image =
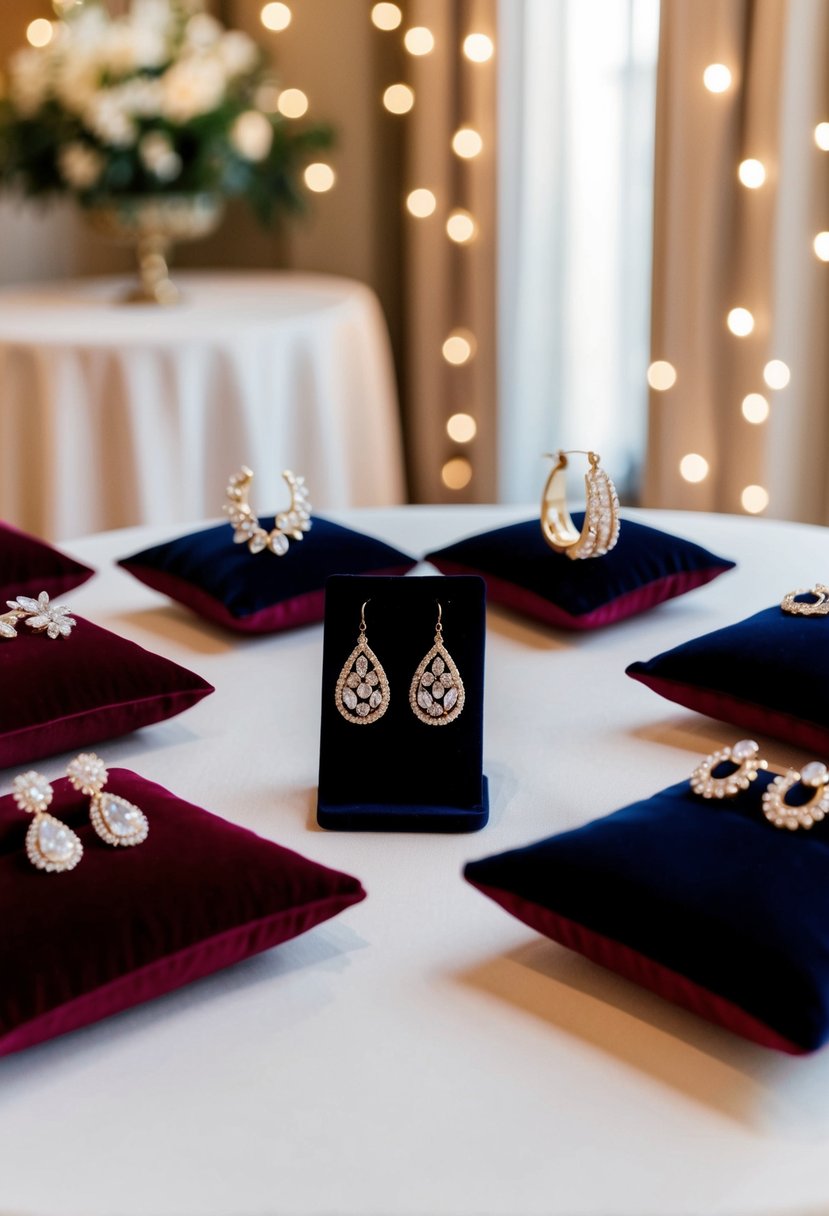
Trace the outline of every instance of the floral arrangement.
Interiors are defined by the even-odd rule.
[[[226,29],[194,0],[133,0],[128,13],[115,17],[100,0],[55,0],[62,17],[53,23],[53,35],[45,47],[20,49],[9,61],[7,95],[0,100],[0,184],[19,188],[30,197],[69,192],[85,207],[116,197],[177,195],[207,192],[221,197],[244,196],[266,224],[278,211],[301,207],[300,171],[311,152],[332,142],[329,128],[319,125],[299,125],[276,112],[277,90],[258,45],[244,32]]]

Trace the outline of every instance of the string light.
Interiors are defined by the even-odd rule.
[[[483,140],[480,134],[472,127],[462,127],[456,131],[452,139],[452,148],[456,155],[464,159],[471,159],[479,155],[483,147]]]
[[[821,261],[825,262],[829,261],[829,231],[822,231],[815,236],[813,246],[815,254]]]
[[[472,334],[466,330],[457,329],[451,332],[442,345],[442,353],[445,360],[452,365],[459,366],[464,364],[471,359],[475,351],[475,340]]]
[[[463,41],[463,54],[471,61],[477,63],[483,63],[491,59],[494,53],[494,45],[492,39],[481,33],[470,33]]]
[[[454,457],[447,461],[442,468],[441,475],[444,485],[451,490],[460,490],[466,487],[472,479],[473,471],[469,460],[464,457]]]
[[[769,500],[769,495],[766,489],[760,485],[752,484],[744,488],[741,495],[741,503],[743,508],[747,513],[756,514],[760,513],[768,506]]]
[[[331,166],[322,162],[316,162],[307,166],[304,173],[304,179],[308,188],[315,193],[323,193],[329,191],[335,183],[336,176]]]
[[[726,91],[730,86],[732,82],[732,75],[729,69],[725,65],[716,63],[708,65],[703,74],[703,82],[707,90],[713,93],[721,93]]]
[[[292,13],[287,4],[274,1],[264,5],[260,13],[260,19],[263,26],[271,32],[280,32],[288,28],[292,19]]]
[[[762,394],[754,392],[746,395],[743,399],[741,409],[744,417],[750,424],[759,425],[766,421],[770,412],[769,402]]]
[[[446,425],[447,433],[450,439],[457,443],[467,443],[472,441],[477,433],[477,424],[474,418],[468,413],[456,413],[449,418]]]
[[[775,359],[768,362],[764,367],[763,376],[765,382],[769,388],[777,390],[783,389],[789,384],[791,376],[790,370],[786,363],[781,360]]]
[[[677,374],[675,368],[670,362],[663,360],[658,360],[651,363],[647,371],[647,380],[650,387],[656,391],[666,391],[673,387],[677,379]]]
[[[308,98],[302,90],[295,88],[290,88],[282,91],[279,95],[277,102],[277,108],[280,114],[288,118],[300,118],[307,112],[309,105]]]
[[[402,10],[394,3],[378,3],[373,6],[371,13],[371,19],[376,28],[385,31],[390,31],[398,28],[402,21]]]
[[[814,133],[815,142],[820,150],[829,151],[829,122],[821,122],[816,127]]]
[[[729,311],[727,318],[727,325],[730,331],[736,336],[743,337],[748,335],[753,331],[755,322],[752,313],[747,309],[738,307]]]
[[[763,185],[766,179],[766,171],[762,162],[756,159],[750,158],[741,162],[737,173],[742,184],[750,189],[757,189]]]
[[[689,453],[682,457],[679,464],[680,474],[685,481],[692,483],[698,483],[704,480],[709,472],[709,465],[707,460],[698,453]]]
[[[48,19],[42,18],[37,18],[30,22],[26,31],[26,38],[30,45],[37,48],[45,47],[52,39],[54,32],[53,24]]]
[[[425,218],[433,214],[437,205],[437,201],[433,192],[425,188],[419,188],[410,192],[406,200],[406,206],[411,215],[417,218]]]
[[[397,83],[386,88],[383,95],[383,106],[390,112],[394,114],[403,114],[408,112],[413,108],[415,97],[414,92],[407,84]]]
[[[449,215],[446,224],[446,232],[451,240],[459,244],[469,244],[477,235],[478,227],[474,218],[469,212],[462,209],[457,209]]]
[[[428,54],[433,50],[435,42],[433,33],[426,27],[411,27],[404,36],[404,45],[407,51],[414,56],[422,56]]]

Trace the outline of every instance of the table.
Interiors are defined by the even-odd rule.
[[[252,504],[262,513],[287,507],[288,497],[280,472],[287,467],[306,476],[315,504],[324,507],[383,505],[404,501],[404,484],[399,415],[387,331],[376,296],[360,283],[321,274],[178,274],[184,302],[172,308],[121,304],[125,280],[89,279],[4,289],[0,298],[0,518],[53,540],[130,524],[175,524],[213,517],[221,506],[228,475],[243,463],[255,470]]]
[[[100,746],[102,755],[306,855],[361,877],[369,899],[304,936],[214,977],[60,1040],[0,1061],[0,1211],[65,1216],[240,1216],[687,1216],[812,1215],[829,1210],[829,1051],[801,1059],[774,1054],[710,1025],[536,935],[460,879],[463,863],[586,821],[687,776],[700,756],[737,737],[733,729],[667,703],[624,675],[624,665],[760,609],[829,567],[828,530],[755,519],[627,510],[622,514],[680,533],[740,562],[737,571],[639,618],[593,634],[566,636],[494,610],[489,613],[485,753],[492,798],[491,826],[473,836],[325,834],[314,823],[322,627],[266,638],[237,639],[200,622],[111,565],[111,560],[163,537],[164,528],[140,529],[89,538],[69,547],[102,573],[66,598],[81,613],[197,670],[216,685],[216,693],[179,718]],[[336,518],[420,552],[482,528],[528,516],[522,508],[424,507],[334,513]],[[808,759],[790,746],[761,738],[764,753],[780,764]],[[37,764],[48,777],[61,774],[66,757]],[[279,709],[274,691],[292,691],[291,712]]]

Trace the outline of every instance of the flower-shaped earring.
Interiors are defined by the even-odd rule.
[[[67,767],[67,775],[72,786],[81,793],[90,797],[90,820],[95,831],[104,842],[112,846],[133,846],[142,843],[148,835],[149,827],[147,818],[139,808],[120,796],[103,792],[108,778],[108,771],[103,761],[93,753],[81,753]]]
[[[16,622],[22,620],[34,633],[45,633],[50,640],[68,636],[77,623],[75,619],[69,615],[69,608],[65,605],[51,604],[49,595],[45,591],[40,593],[37,600],[24,596],[19,596],[14,600],[8,600],[7,605],[10,611],[0,616],[0,638],[17,638]]]
[[[43,775],[34,771],[29,771],[16,777],[12,786],[12,794],[15,802],[20,809],[35,816],[27,832],[25,845],[28,858],[33,866],[47,872],[61,872],[73,869],[82,858],[83,846],[78,836],[62,822],[46,812],[53,799],[53,787]]]

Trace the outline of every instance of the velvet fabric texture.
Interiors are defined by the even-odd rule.
[[[36,871],[25,856],[24,839],[31,818],[16,807],[10,794],[0,800],[0,914],[4,928],[0,938],[0,1056],[14,1052],[88,1024],[179,987],[298,935],[364,898],[365,893],[356,879],[317,864],[185,801],[127,770],[111,769],[107,789],[142,808],[151,824],[146,842],[132,848],[109,848],[97,837],[89,822],[88,799],[73,790],[65,778],[54,782],[55,797],[49,811],[80,835],[85,854],[72,872],[52,874]]]
[[[485,626],[485,588],[481,578],[395,578],[335,576],[327,585],[323,659],[318,818],[321,827],[342,830],[458,832],[482,829],[488,818],[487,788],[482,772]],[[357,643],[361,606],[366,601],[367,641],[387,675],[390,693],[389,708],[378,721],[360,726],[342,717],[335,702],[335,686],[344,665]],[[413,714],[409,702],[410,687],[417,668],[434,644],[439,602],[442,608],[443,643],[458,668],[465,690],[465,705],[457,719],[442,726],[426,725]]]
[[[696,638],[644,662],[635,662],[627,668],[627,674],[680,705],[751,731],[771,735],[819,753],[821,760],[829,753],[829,703],[824,692],[829,675],[829,617],[789,615],[776,605],[738,623]]]
[[[776,828],[763,817],[760,796],[774,776],[761,772],[749,790],[732,799],[706,800],[693,794],[687,781],[577,829],[467,865],[464,877],[512,914],[553,939],[702,1016],[762,1045],[791,1053],[811,1052],[825,1044],[829,1031],[829,823],[793,833]]]
[[[0,726],[0,770],[121,735],[180,713],[214,690],[212,686],[192,672],[78,616],[76,626],[67,638],[52,639],[31,633],[23,622],[18,625],[18,638],[0,641]]]
[[[617,546],[602,558],[575,561],[548,548],[536,519],[473,536],[426,555],[426,559],[446,574],[480,574],[486,581],[489,601],[549,625],[570,630],[589,630],[613,624],[703,585],[736,565],[709,552],[694,543],[623,518]],[[578,530],[583,526],[583,512],[571,516]]]
[[[416,559],[376,539],[315,516],[311,529],[300,542],[292,541],[288,553],[279,558],[267,551],[253,556],[245,545],[233,544],[233,530],[228,523],[178,538],[121,560],[119,564],[145,584],[190,608],[197,614],[236,632],[258,634],[276,632],[322,620],[326,578],[335,573],[370,573],[403,574],[416,564]],[[259,524],[267,530],[273,527],[273,518],[262,517]]]
[[[5,611],[5,601],[21,595],[36,598],[44,590],[53,598],[84,583],[94,574],[94,570],[78,562],[42,541],[0,521],[0,612]]]

